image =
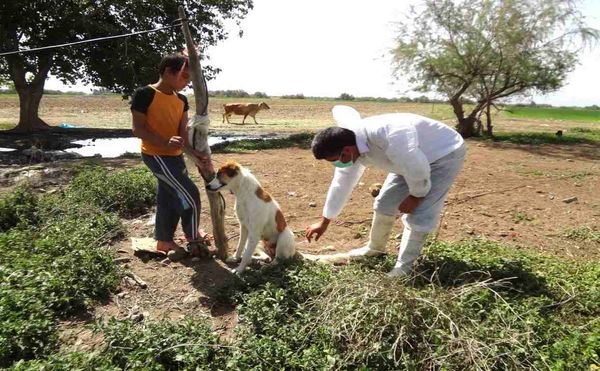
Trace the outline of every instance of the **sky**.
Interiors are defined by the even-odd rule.
[[[359,0],[254,0],[254,8],[242,22],[243,38],[238,36],[238,28],[232,22],[225,25],[231,37],[206,51],[211,64],[223,69],[216,79],[208,82],[210,90],[242,89],[250,93],[258,91],[274,96],[302,93],[306,96],[319,96],[336,97],[343,93],[359,96],[385,97],[412,96],[410,86],[402,77],[394,79],[390,51],[394,44],[395,23],[406,16],[409,5],[418,0],[373,0],[367,3]],[[580,56],[580,64],[569,76],[564,87],[549,95],[531,97],[535,102],[556,105],[585,106],[596,104],[600,105],[600,94],[596,91],[600,84],[600,44],[594,49],[588,49]],[[584,0],[581,8],[586,15],[588,25],[600,29],[600,0]],[[67,89],[58,80],[51,78],[47,84],[47,89]],[[79,84],[71,89],[83,90]]]

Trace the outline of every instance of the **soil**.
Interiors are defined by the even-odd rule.
[[[522,145],[469,141],[468,157],[464,167],[449,195],[437,235],[439,241],[455,241],[479,237],[497,241],[522,249],[528,249],[576,260],[596,260],[600,258],[600,242],[593,239],[584,240],[566,236],[570,230],[585,227],[598,231],[600,227],[600,198],[597,187],[600,176],[600,148],[584,145]],[[212,322],[214,328],[226,337],[231,336],[238,319],[235,310],[217,303],[213,296],[213,291],[230,278],[228,267],[218,260],[189,260],[167,263],[157,259],[143,260],[133,255],[128,237],[150,237],[153,227],[147,223],[152,217],[151,213],[137,219],[124,221],[128,232],[127,238],[113,246],[118,258],[122,258],[124,267],[146,282],[146,289],[125,278],[119,289],[107,303],[101,303],[87,315],[65,321],[62,326],[61,337],[67,349],[91,349],[102,341],[84,325],[98,319],[117,318],[136,318],[140,320],[170,319],[177,320],[189,316]],[[368,189],[371,184],[384,182],[386,173],[368,168],[342,213],[318,242],[309,243],[302,237],[305,228],[319,219],[334,167],[323,161],[315,161],[308,150],[292,148],[280,150],[265,150],[242,154],[215,154],[214,158],[216,165],[232,158],[252,170],[264,187],[281,206],[288,224],[296,235],[297,247],[300,252],[323,253],[341,252],[364,245],[368,241],[373,199]],[[47,192],[68,180],[69,169],[76,161],[42,165],[44,169],[50,168],[54,177],[41,177],[37,188]],[[224,194],[227,203],[226,232],[229,238],[229,249],[232,254],[238,238],[238,225],[232,210],[234,200],[232,194]],[[139,159],[98,160],[108,166],[121,168],[139,165]],[[204,207],[201,225],[207,232],[211,229],[206,196],[201,194]],[[393,253],[401,230],[401,224],[398,220],[387,249]],[[3,177],[2,187],[11,187],[10,180],[23,175],[17,171]],[[3,173],[17,169],[13,166],[4,166]],[[182,234],[178,231],[178,240],[183,243]]]

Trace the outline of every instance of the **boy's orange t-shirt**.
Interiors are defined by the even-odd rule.
[[[154,133],[166,139],[179,135],[179,128],[184,112],[188,111],[189,108],[186,96],[179,93],[166,94],[149,85],[136,90],[132,98],[131,105],[131,109],[146,114],[147,122],[147,128]],[[166,146],[157,146],[147,141],[142,140],[141,150],[143,154],[153,155],[178,156],[182,154],[182,149],[176,148],[170,148]]]

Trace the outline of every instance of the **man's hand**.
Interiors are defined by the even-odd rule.
[[[317,223],[315,223],[311,225],[305,229],[305,236],[310,243],[312,240],[313,234],[315,237],[315,241],[318,241],[321,236],[327,229],[330,222],[330,220],[324,217],[323,217],[321,221]]]
[[[423,198],[416,197],[411,195],[407,196],[402,202],[399,207],[400,212],[409,214],[413,212],[418,207],[421,202]]]
[[[167,144],[168,147],[171,148],[182,148],[184,145],[184,139],[180,136],[172,136],[169,140]]]

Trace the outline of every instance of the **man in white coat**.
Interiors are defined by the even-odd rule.
[[[389,172],[380,192],[374,203],[374,213],[369,242],[365,247],[354,249],[348,253],[352,256],[372,256],[384,253],[395,219],[399,212],[404,213],[402,220],[404,227],[397,261],[389,276],[404,276],[410,273],[414,262],[420,254],[428,233],[436,227],[448,192],[462,166],[466,153],[466,146],[462,138],[455,130],[440,122],[414,114],[406,113],[385,114],[362,119],[357,111],[348,106],[335,106],[332,111],[338,127],[330,127],[317,134],[312,143],[312,150],[316,159],[323,159],[332,163],[336,168],[327,196],[321,220],[306,228],[306,237],[310,242],[314,236],[316,240],[325,232],[331,220],[338,216],[367,166],[373,166]]]

